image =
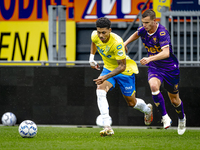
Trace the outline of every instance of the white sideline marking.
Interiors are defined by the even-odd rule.
[[[101,128],[101,127],[94,125],[47,125],[37,124],[38,127],[55,127],[70,128]],[[163,129],[162,126],[112,126],[112,128],[117,128],[132,129]],[[200,127],[186,127],[188,131],[189,130],[200,130]],[[174,129],[175,129],[176,131],[177,127],[173,126],[172,126],[167,129],[165,130]],[[14,126],[19,126],[19,124],[17,124]],[[5,126],[1,124],[0,124],[0,126]]]
[[[59,127],[74,128],[101,128],[101,127],[94,125],[38,125],[36,126],[43,127]],[[161,126],[112,126],[112,128],[118,128],[133,129],[163,129],[163,127]],[[200,130],[200,127],[186,127],[188,131],[189,130]],[[173,126],[170,127],[166,130],[173,129],[177,130],[177,127]]]

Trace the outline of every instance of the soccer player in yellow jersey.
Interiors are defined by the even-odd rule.
[[[105,17],[101,17],[96,22],[96,26],[97,30],[93,31],[91,37],[92,42],[91,43],[91,49],[90,54],[89,61],[91,68],[95,69],[100,70],[99,66],[94,59],[94,56],[97,50],[101,56],[104,63],[103,70],[98,78],[93,80],[97,85],[96,93],[97,95],[97,101],[98,107],[102,116],[104,124],[104,129],[100,133],[101,136],[110,136],[114,134],[114,132],[110,125],[109,107],[106,96],[109,90],[115,87],[116,81],[120,87],[122,93],[128,105],[133,108],[139,110],[145,114],[145,124],[150,125],[153,119],[152,104],[146,104],[143,99],[135,98],[135,76],[138,72],[137,64],[131,59],[126,55],[124,46],[123,41],[120,36],[116,34],[111,32],[111,23],[109,19]]]

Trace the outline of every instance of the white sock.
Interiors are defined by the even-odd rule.
[[[103,123],[104,121],[104,126],[110,126],[110,122],[109,109],[108,100],[107,102],[106,93],[107,95],[106,91],[97,89],[96,91],[97,97],[97,101],[98,107],[100,111],[100,114],[102,115]]]
[[[165,115],[161,117],[164,118],[162,119],[169,118],[168,114]]]
[[[151,110],[144,101],[145,100],[139,99],[141,98],[136,98],[137,102],[136,104],[133,108],[138,110],[146,114],[148,114],[152,111]]]

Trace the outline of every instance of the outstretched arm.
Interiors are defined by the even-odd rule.
[[[138,39],[139,38],[138,31],[134,32],[124,43],[125,48],[129,43],[130,43]]]

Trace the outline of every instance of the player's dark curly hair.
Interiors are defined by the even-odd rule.
[[[148,16],[150,16],[150,18],[151,20],[156,19],[156,15],[154,11],[150,9],[146,10],[142,15],[142,18],[144,18]]]
[[[108,18],[104,17],[99,18],[96,22],[96,27],[103,28],[107,28],[108,30],[111,26],[111,22]]]

